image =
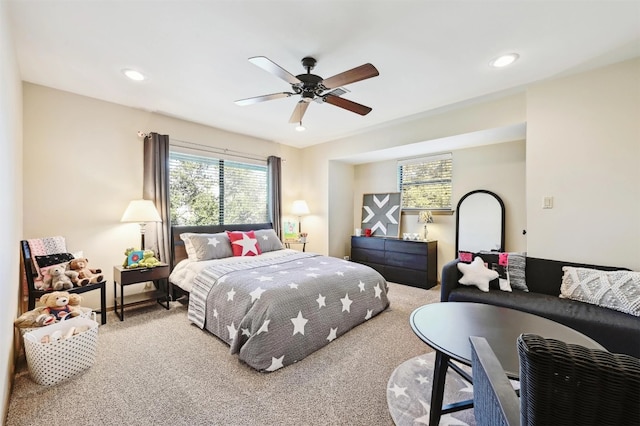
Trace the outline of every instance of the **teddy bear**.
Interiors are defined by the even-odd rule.
[[[29,311],[25,312],[14,321],[14,326],[21,328],[30,328],[39,327],[50,324],[51,322],[51,315],[47,306],[39,306]],[[72,316],[76,316],[76,310],[81,314],[85,314],[90,313],[93,309],[80,306],[82,298],[79,294],[70,294],[66,292],[59,292],[68,294],[68,304],[73,313]],[[47,324],[44,323],[48,320]]]
[[[82,286],[95,283],[102,282],[104,277],[103,277],[101,269],[93,269],[88,267],[88,258],[76,258],[71,260],[69,264],[70,269],[78,273],[79,285]]]
[[[44,325],[48,325],[73,317],[81,315],[84,312],[78,307],[79,303],[79,296],[75,295],[72,297],[70,293],[62,291],[55,291],[50,293],[45,294],[40,297],[40,301],[44,306],[36,319],[36,323]],[[69,304],[73,300],[74,305]]]
[[[77,281],[78,276],[78,272],[74,271],[67,271],[63,265],[55,265],[48,268],[45,273],[43,279],[44,286],[43,286],[42,290],[47,290],[52,289],[57,291],[59,290],[74,288],[74,281]]]

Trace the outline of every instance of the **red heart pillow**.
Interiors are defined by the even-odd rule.
[[[261,254],[262,252],[255,235],[254,231],[243,232],[237,231],[226,231],[230,241],[234,256],[255,256]]]

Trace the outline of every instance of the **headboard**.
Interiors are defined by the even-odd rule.
[[[229,231],[246,231],[262,229],[273,229],[272,223],[263,223],[259,224],[248,224],[226,225],[212,225],[190,226],[173,226],[171,234],[171,259],[171,269],[180,261],[187,258],[186,250],[183,242],[180,237],[180,234],[185,233],[202,233],[211,234]]]

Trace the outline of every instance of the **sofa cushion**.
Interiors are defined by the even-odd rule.
[[[560,298],[566,298],[593,304],[613,309],[640,317],[640,272],[626,271],[604,271],[588,268],[579,268],[566,266],[562,268],[564,272],[561,288]]]
[[[489,282],[498,278],[498,271],[487,269],[482,258],[477,257],[469,264],[462,262],[458,263],[458,268],[463,275],[458,282],[463,285],[468,286],[475,286],[483,292],[489,292]]]
[[[503,292],[482,292],[477,289],[469,287],[458,287],[450,291],[448,300],[452,302],[471,302],[484,303],[518,310],[540,316],[557,322],[580,332],[595,340],[611,352],[624,353],[640,358],[640,318],[621,312],[595,305],[538,293],[515,290],[511,293]]]

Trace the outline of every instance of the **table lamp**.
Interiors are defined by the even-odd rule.
[[[304,215],[308,215],[310,212],[307,204],[306,201],[302,200],[295,200],[293,203],[291,213],[294,215],[298,216],[299,224],[299,233],[301,233],[301,216]]]
[[[138,222],[140,226],[141,240],[141,250],[144,250],[145,246],[145,230],[147,222],[162,222],[161,218],[153,202],[149,200],[132,200],[129,204],[122,217],[120,222]]]
[[[418,221],[420,223],[424,223],[424,239],[426,242],[427,238],[427,232],[428,234],[427,225],[429,223],[433,223],[433,218],[432,214],[430,210],[423,210],[419,212]]]

